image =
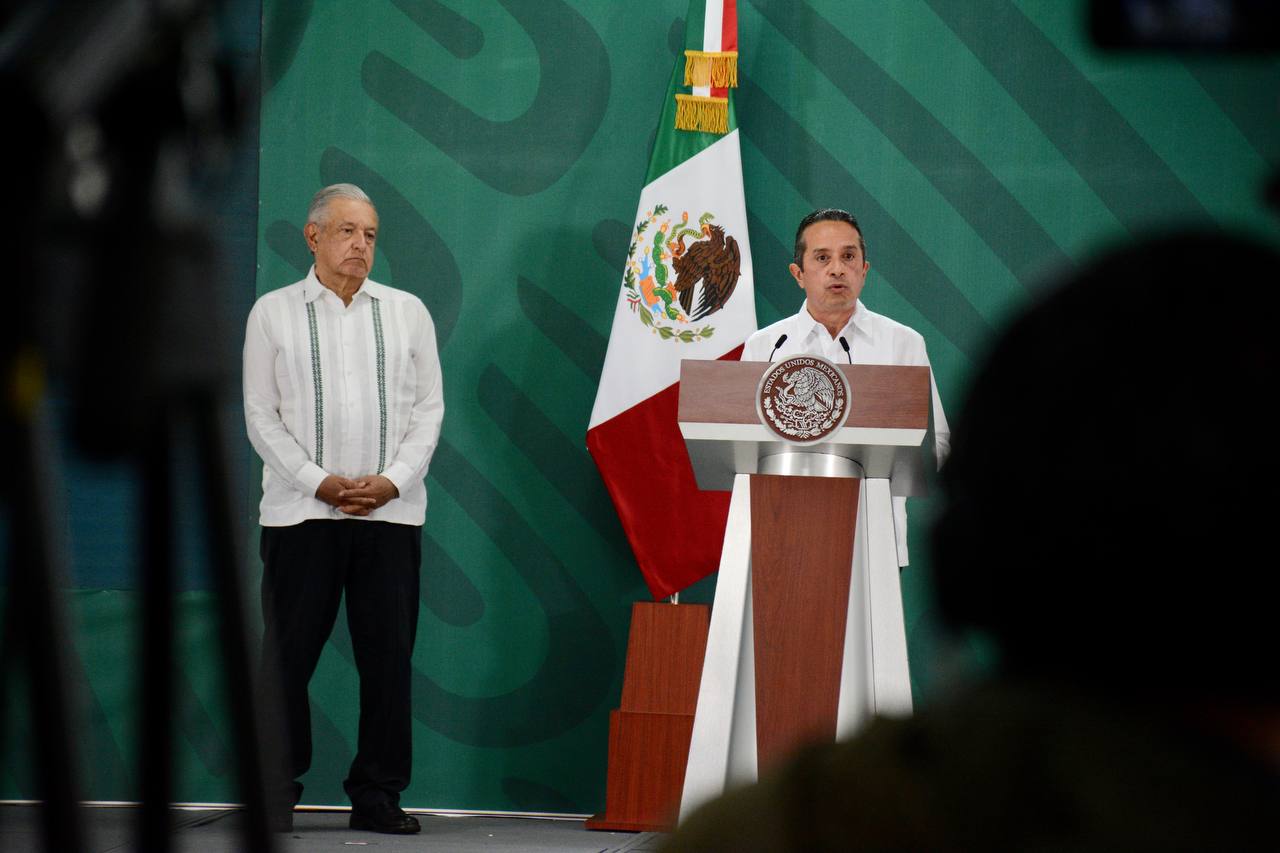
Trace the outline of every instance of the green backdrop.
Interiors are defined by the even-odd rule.
[[[352,180],[372,195],[382,216],[375,279],[420,295],[437,321],[448,406],[442,442],[430,469],[419,641],[415,658],[415,772],[404,803],[416,807],[591,812],[603,806],[608,711],[618,703],[630,605],[646,593],[584,443],[633,217],[687,4],[684,0],[377,0],[363,4],[266,0],[262,8],[261,101],[256,271],[241,263],[245,299],[301,278],[310,262],[300,232],[310,195],[322,184]],[[925,334],[946,407],[957,410],[968,375],[1007,313],[1106,241],[1175,219],[1246,228],[1277,240],[1277,219],[1261,206],[1261,186],[1280,159],[1280,63],[1269,59],[1099,54],[1084,36],[1082,3],[1053,0],[740,1],[741,83],[737,101],[760,324],[796,311],[801,295],[786,271],[794,225],[814,206],[846,206],[863,222],[872,268],[864,301]],[[79,681],[88,697],[82,744],[91,763],[88,794],[97,800],[134,798],[132,676],[120,663],[130,650],[134,593],[80,579],[72,600]],[[184,592],[180,800],[233,800],[207,591]],[[342,804],[341,780],[354,748],[356,684],[348,638],[341,621],[313,683],[316,755],[305,801]],[[926,500],[913,506],[912,567],[903,575],[916,699],[926,703],[945,688],[954,658],[931,615],[927,592]],[[30,771],[6,759],[0,793],[13,798],[30,792]],[[1223,282],[1204,282],[1206,304],[1243,311]],[[21,749],[21,720],[4,733],[11,749]],[[712,583],[702,583],[690,595],[708,601]],[[677,507],[666,535],[682,536]],[[258,493],[247,484],[246,523]],[[257,481],[245,449],[246,484]]]

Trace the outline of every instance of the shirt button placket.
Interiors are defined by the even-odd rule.
[[[349,465],[352,460],[358,458],[354,444],[356,437],[354,406],[358,381],[356,376],[358,363],[356,323],[361,312],[357,306],[361,304],[358,295],[350,307],[343,312],[342,321],[342,332],[344,371],[344,396],[342,458],[344,463]]]

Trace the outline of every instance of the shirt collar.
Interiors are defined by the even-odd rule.
[[[844,336],[848,339],[855,329],[864,337],[871,338],[872,328],[868,311],[859,298],[856,302],[855,309],[849,320],[836,337]],[[816,335],[825,340],[831,339],[825,327],[809,313],[806,300],[796,318],[795,332],[801,340],[811,334]]]
[[[317,279],[314,265],[312,265],[303,281],[303,297],[305,303],[309,303],[323,296],[325,292],[331,292]],[[353,297],[353,301],[360,298],[362,294],[371,298],[379,299],[384,297],[384,286],[367,278]]]
[[[326,288],[321,284],[316,276],[314,264],[312,265],[303,281],[303,294],[304,302],[309,303],[322,296]]]
[[[872,338],[872,325],[869,311],[859,298],[856,303],[856,307],[849,324],[865,337]]]

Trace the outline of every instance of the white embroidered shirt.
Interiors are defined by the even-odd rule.
[[[422,525],[427,503],[424,477],[440,436],[444,407],[441,372],[433,321],[421,300],[409,293],[366,280],[348,305],[316,279],[314,266],[305,279],[259,297],[248,318],[244,350],[243,381],[246,423],[250,441],[264,462],[260,523],[264,526],[288,526],[310,519],[363,519]],[[315,498],[316,489],[328,474],[354,478],[380,473],[395,483],[400,495],[364,517],[349,516]]]

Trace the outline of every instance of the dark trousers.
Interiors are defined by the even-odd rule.
[[[360,684],[358,749],[344,786],[354,807],[365,810],[382,800],[397,804],[411,773],[411,655],[416,635],[421,544],[420,526],[354,520],[311,520],[289,527],[263,527],[260,550],[264,565],[262,600],[265,628],[263,655],[265,679],[278,686],[274,730],[283,736],[279,763],[270,782],[272,801],[281,806],[297,804],[303,787],[297,780],[311,767],[312,747],[308,685],[333,626],[345,591],[348,622]]]

